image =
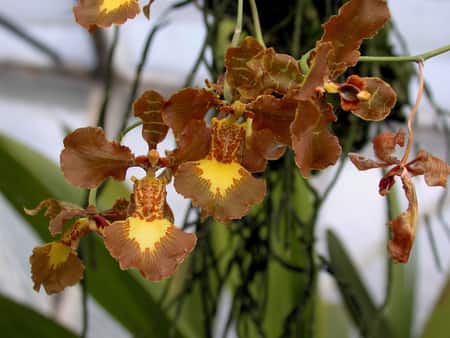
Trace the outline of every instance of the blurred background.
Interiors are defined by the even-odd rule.
[[[104,95],[105,66],[110,45],[114,37],[114,28],[99,31],[92,36],[75,23],[72,13],[73,1],[51,0],[28,2],[0,0],[0,134],[25,144],[57,163],[64,136],[70,130],[95,123]],[[147,36],[154,27],[163,23],[153,36],[138,92],[154,88],[167,96],[185,84],[200,51],[206,34],[203,14],[193,3],[174,10],[167,10],[177,1],[157,0],[152,6],[150,22],[142,14],[121,27],[113,60],[113,70],[106,126],[107,133],[112,136],[117,132],[127,111],[129,93]],[[340,236],[375,301],[379,304],[383,302],[386,285],[386,202],[377,192],[377,183],[381,175],[378,171],[359,172],[347,162],[337,183],[319,214],[317,232],[318,251],[326,257],[325,230],[332,228]],[[1,195],[0,203],[0,293],[57,321],[77,334],[82,330],[82,294],[79,286],[73,287],[56,296],[47,296],[43,290],[38,294],[33,290],[28,259],[34,246],[42,242],[20,213],[12,207],[7,198]],[[420,334],[448,278],[450,250],[449,209],[450,198],[443,195],[443,188],[428,188],[420,177],[416,182],[420,215],[417,237],[411,260],[408,264],[406,277],[414,291],[413,337]],[[390,32],[389,41],[397,54],[418,54],[450,43],[450,33],[447,28],[450,11],[450,2],[442,0],[390,0],[389,5],[396,30]],[[441,115],[437,114],[436,106],[450,108],[450,53],[428,60],[425,64],[425,79],[436,101],[423,100],[415,127],[419,146],[445,159],[449,150],[448,137]],[[89,295],[88,303],[89,324],[88,337],[129,337],[135,334],[115,320]],[[327,303],[338,304],[342,302],[334,280],[328,274],[320,274],[319,293]],[[176,223],[181,225],[189,203],[171,189],[168,200],[175,213]],[[146,153],[145,143],[138,137],[141,130],[137,129],[127,135],[124,141],[137,154]],[[314,177],[311,182],[320,191],[324,190],[336,169],[331,168]],[[203,62],[192,80],[193,85],[201,86],[209,74]],[[416,95],[417,79],[412,75],[409,89],[411,99]],[[170,136],[161,147],[169,150],[174,145]],[[8,163],[4,159],[0,164],[0,174],[7,169]],[[361,151],[370,155],[371,147],[366,143]],[[222,306],[226,308],[230,301],[225,295]],[[224,319],[218,320],[217,327],[223,326]],[[403,211],[407,201],[400,200]],[[261,13],[263,26],[266,17]],[[425,218],[430,226],[427,232]],[[448,110],[444,119],[448,123]],[[434,241],[430,240],[430,230]]]

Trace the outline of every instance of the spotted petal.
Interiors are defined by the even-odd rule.
[[[84,267],[76,252],[70,247],[60,242],[54,242],[34,248],[33,253],[30,259],[32,278],[35,290],[39,291],[42,284],[48,294],[58,293],[66,287],[76,284],[83,276]]]
[[[177,191],[187,198],[191,198],[194,205],[203,209],[203,212],[212,216],[220,222],[227,222],[234,219],[238,219],[244,216],[252,206],[262,201],[265,194],[265,184],[264,180],[255,178],[241,165],[237,162],[225,163],[220,162],[214,159],[205,159],[195,162],[187,162],[181,165],[176,172],[174,184]]]

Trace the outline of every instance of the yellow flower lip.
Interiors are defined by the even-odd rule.
[[[129,230],[128,237],[133,240],[137,242],[141,251],[143,252],[148,249],[149,250],[155,250],[157,245],[166,235],[167,231],[172,224],[166,219],[156,219],[151,221],[147,221],[138,217],[128,217],[129,226]]]
[[[70,247],[64,244],[57,242],[55,242],[51,244],[50,250],[48,254],[49,258],[48,264],[50,268],[50,269],[54,269],[65,262],[66,262],[71,251]]]
[[[199,176],[207,182],[208,182],[210,192],[214,195],[219,197],[223,197],[233,187],[235,183],[241,179],[242,175],[240,171],[242,167],[239,163],[235,162],[227,163],[218,162],[220,161],[204,159],[197,162],[197,166],[202,172]]]

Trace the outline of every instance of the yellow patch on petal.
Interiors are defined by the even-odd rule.
[[[110,12],[115,10],[119,8],[123,5],[126,5],[132,2],[136,2],[137,1],[129,0],[103,0],[103,1],[100,7],[100,12],[107,11],[105,12]]]
[[[137,242],[139,246],[141,251],[145,251],[147,249],[151,250],[154,249],[156,244],[165,236],[167,231],[171,225],[170,221],[166,219],[156,219],[152,221],[147,221],[138,217],[128,217],[129,227],[129,238],[133,239]]]
[[[205,159],[197,162],[197,166],[202,172],[200,175],[201,178],[205,180],[209,183],[209,190],[214,194],[224,196],[227,192],[234,184],[235,180],[239,180],[243,177],[240,171],[242,167],[239,163],[235,162],[227,163],[222,163],[215,160],[211,160]]]
[[[60,265],[67,261],[69,255],[71,251],[70,247],[64,244],[56,242],[55,242],[51,244],[51,247],[49,253],[49,259],[48,263],[50,268],[53,269],[57,268]]]

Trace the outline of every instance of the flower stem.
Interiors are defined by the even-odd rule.
[[[94,189],[89,189],[88,205],[90,206],[94,206],[95,208],[96,204],[97,194],[97,190],[96,188]]]
[[[259,18],[256,2],[255,0],[248,0],[250,1],[251,11],[252,11],[253,23],[255,31],[256,38],[259,43],[265,48],[266,48],[263,37]]]
[[[130,125],[121,131],[119,135],[116,140],[120,143],[121,143],[125,135],[130,131],[141,125],[142,125],[142,121],[138,121]]]
[[[445,53],[450,51],[450,44],[442,47],[420,54],[412,56],[362,56],[359,58],[359,62],[417,62],[424,61],[428,59]]]
[[[238,0],[237,16],[235,28],[231,44],[231,47],[237,47],[239,43],[240,36],[242,31],[243,13],[243,0]]]
[[[423,63],[422,61],[421,61],[418,62],[419,78],[419,87],[414,107],[413,108],[408,119],[407,127],[408,129],[408,139],[404,154],[400,164],[405,165],[408,159],[409,154],[413,143],[413,135],[412,124],[421,101],[424,87]]]

